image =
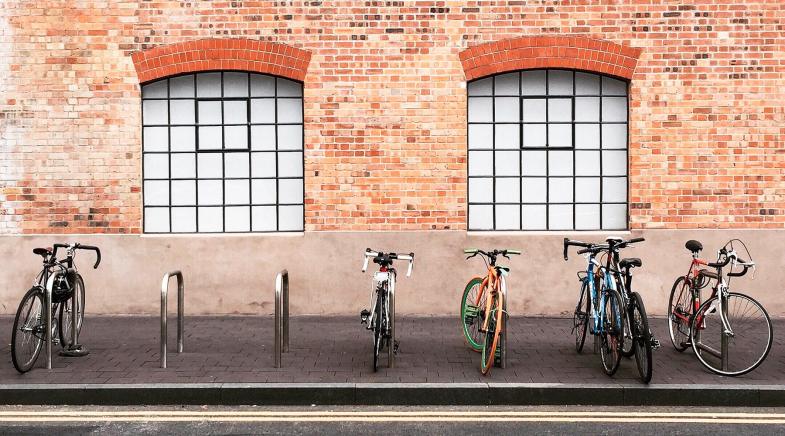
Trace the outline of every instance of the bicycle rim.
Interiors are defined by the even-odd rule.
[[[41,290],[37,288],[32,288],[26,293],[21,302],[16,314],[13,329],[11,347],[12,361],[15,368],[22,373],[29,371],[33,366],[39,355],[44,341],[45,327],[42,323],[44,319],[44,305]]]
[[[579,299],[573,315],[573,329],[575,336],[575,344],[577,353],[581,353],[585,343],[590,307],[590,298],[587,280],[583,280],[582,283]]]
[[[482,351],[481,370],[482,374],[487,374],[493,366],[496,356],[496,351],[499,341],[499,336],[503,327],[503,313],[501,303],[501,298],[500,293],[495,293],[492,297],[491,308],[489,312],[488,328],[485,334],[485,339]]]
[[[65,348],[71,344],[71,338],[73,307],[73,301],[70,299],[61,303],[60,306],[58,319],[60,344]],[[77,324],[77,333],[81,332],[84,315],[85,292],[83,279],[78,274],[73,285],[74,291],[74,295],[77,299],[76,307],[78,311]]]
[[[604,308],[602,315],[602,326],[603,330],[600,336],[601,341],[600,346],[601,358],[604,371],[609,376],[615,374],[619,367],[621,356],[621,349],[620,337],[623,333],[622,329],[623,322],[621,315],[618,294],[614,291],[606,292]]]
[[[640,377],[644,383],[649,383],[652,377],[652,347],[648,321],[644,305],[642,299],[638,293],[632,293],[632,307],[630,321],[632,332],[633,349]]]
[[[481,351],[483,347],[483,337],[480,331],[481,323],[484,318],[484,313],[487,293],[481,291],[482,279],[477,277],[469,281],[466,286],[463,295],[461,305],[461,317],[464,336],[469,346],[475,351]],[[479,303],[475,305],[477,297],[482,293]]]
[[[679,277],[674,283],[670,296],[667,316],[668,320],[669,333],[672,344],[677,351],[681,352],[687,349],[690,336],[689,330],[690,324],[689,320],[692,312],[692,296],[689,285],[684,277]]]

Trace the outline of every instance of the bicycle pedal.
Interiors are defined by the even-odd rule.
[[[652,336],[650,339],[650,344],[651,342],[652,349],[657,349],[661,347],[660,341],[655,338]]]
[[[397,340],[394,341],[393,349],[393,353],[396,355],[398,354],[399,346],[399,341]]]
[[[364,309],[364,310],[361,311],[360,316],[361,320],[361,324],[367,324],[368,320],[370,316],[370,312],[369,311]]]

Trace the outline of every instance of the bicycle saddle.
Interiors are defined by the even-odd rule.
[[[642,263],[641,259],[637,258],[623,258],[619,263],[619,267],[624,268],[641,267]]]
[[[702,244],[698,241],[694,240],[690,240],[686,242],[685,247],[687,249],[693,253],[695,253],[700,252],[703,248]]]
[[[46,257],[52,254],[51,249],[47,248],[34,248],[33,251],[34,254]]]

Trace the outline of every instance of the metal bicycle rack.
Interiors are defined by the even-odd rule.
[[[275,282],[274,338],[274,367],[279,369],[282,365],[281,362],[282,352],[289,352],[289,277],[288,270],[285,269],[277,274]]]
[[[177,353],[183,353],[183,347],[184,311],[184,289],[183,276],[181,271],[177,270],[164,274],[161,287],[161,321],[160,344],[160,356],[161,368],[167,368],[167,299],[169,282],[171,277],[176,276],[178,288],[178,306]]]

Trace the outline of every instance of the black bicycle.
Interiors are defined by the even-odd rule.
[[[26,292],[17,310],[12,333],[11,353],[14,367],[21,373],[29,371],[34,365],[46,340],[47,310],[46,297],[47,289],[51,289],[52,313],[52,329],[51,336],[53,344],[60,344],[65,351],[71,347],[73,317],[76,313],[76,330],[80,332],[83,320],[85,303],[85,290],[84,281],[78,272],[74,261],[77,249],[95,251],[97,257],[93,268],[97,268],[101,260],[99,247],[76,244],[55,244],[53,248],[34,248],[33,253],[43,257],[43,268],[36,277],[33,287]],[[65,248],[68,252],[63,260],[56,259],[58,248]]]

